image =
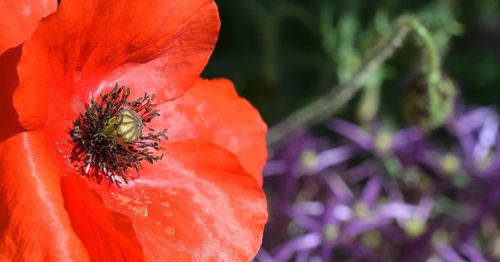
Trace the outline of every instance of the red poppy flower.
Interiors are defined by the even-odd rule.
[[[217,7],[212,0],[88,0],[84,1],[64,0],[55,13],[42,21],[21,50],[9,50],[0,57],[0,69],[7,78],[0,80],[15,88],[13,100],[1,106],[3,111],[16,113],[0,130],[0,209],[3,213],[0,219],[0,260],[22,259],[26,260],[167,261],[249,261],[255,254],[260,245],[264,223],[267,218],[265,198],[261,188],[261,170],[266,158],[265,135],[266,127],[256,110],[246,101],[238,96],[230,82],[224,79],[206,80],[198,78],[214,47],[219,27]],[[130,88],[130,98],[140,98],[146,93],[155,95],[154,102],[160,115],[146,124],[143,132],[166,129],[167,139],[160,142],[163,158],[151,164],[145,163],[139,169],[139,176],[119,185],[106,182],[119,175],[116,170],[102,169],[102,163],[89,163],[85,157],[73,159],[76,145],[73,131],[79,131],[77,121],[88,110],[94,98],[101,103],[106,99],[98,97],[111,93],[116,84]],[[79,167],[83,164],[98,168],[104,179],[99,183]],[[115,164],[110,154],[105,159],[109,165]],[[1,96],[8,95],[11,89],[3,88]],[[139,114],[144,122],[147,114]],[[133,109],[134,102],[126,102]],[[17,63],[17,73],[12,67]]]

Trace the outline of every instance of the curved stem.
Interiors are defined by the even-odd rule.
[[[387,60],[402,43],[406,37],[409,31],[407,23],[398,22],[396,31],[385,41],[380,45],[376,46],[374,50],[364,61],[361,67],[346,84],[332,88],[332,90],[312,103],[300,109],[277,124],[270,129],[267,136],[269,146],[279,143],[283,139],[298,129],[308,125],[315,124],[328,118],[349,101],[359,90],[365,81],[366,77]]]
[[[367,76],[382,65],[401,45],[410,31],[414,32],[418,39],[422,43],[428,59],[428,65],[423,70],[426,77],[430,100],[430,106],[435,109],[440,99],[438,93],[439,84],[441,80],[440,65],[440,58],[437,48],[431,35],[425,27],[417,18],[410,15],[402,15],[396,22],[396,28],[390,37],[380,45],[376,46],[363,62],[361,66],[349,81],[342,85],[336,86],[329,92],[312,103],[300,109],[271,128],[268,133],[268,142],[269,146],[275,145],[295,131],[300,128],[318,123],[330,117],[348,102],[361,88],[365,82]]]
[[[439,82],[440,78],[440,61],[439,54],[433,39],[430,33],[425,27],[416,17],[409,16],[402,17],[413,31],[424,46],[424,50],[427,52],[428,62],[428,67],[426,68],[427,74],[427,80],[430,86],[434,85],[435,83]]]
[[[423,128],[431,129],[441,125],[446,120],[453,109],[453,98],[455,93],[454,88],[454,84],[441,74],[441,63],[439,53],[434,40],[432,36],[425,26],[416,18],[412,16],[403,16],[402,18],[414,33],[417,39],[422,45],[423,52],[425,55],[427,65],[422,68],[422,72],[425,77],[426,82],[426,94],[428,101],[428,109],[429,115]]]

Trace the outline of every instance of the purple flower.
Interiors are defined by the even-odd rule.
[[[494,109],[483,107],[456,113],[444,127],[430,133],[412,127],[399,130],[392,130],[381,122],[364,128],[340,119],[331,120],[326,126],[332,132],[321,136],[308,132],[289,140],[284,146],[274,149],[265,170],[265,187],[269,197],[271,214],[266,230],[263,246],[257,258],[261,261],[376,261],[405,259],[411,261],[431,260],[462,261],[484,261],[500,259],[499,253],[492,245],[499,242],[498,214],[500,207],[500,164],[500,139],[498,114]],[[485,231],[485,226],[498,233],[492,234]]]

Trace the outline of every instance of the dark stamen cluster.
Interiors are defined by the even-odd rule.
[[[159,143],[162,139],[166,139],[165,130],[158,132],[146,126],[149,122],[159,115],[158,110],[154,110],[155,104],[152,103],[154,96],[146,94],[142,97],[134,101],[128,101],[130,89],[116,85],[109,93],[102,95],[99,103],[92,99],[85,112],[81,114],[78,119],[73,122],[73,127],[70,132],[71,137],[75,145],[72,152],[71,160],[83,174],[99,182],[103,179],[116,184],[137,178],[143,160],[153,163],[161,159],[163,155],[153,154],[160,149]],[[109,120],[117,115],[121,110],[132,110],[139,116],[144,126],[149,132],[143,132],[138,140],[128,143],[117,143],[115,137],[104,135],[103,131]],[[131,168],[137,172],[129,172]]]

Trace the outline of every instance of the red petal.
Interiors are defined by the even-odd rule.
[[[46,152],[44,142],[39,133],[20,133],[0,143],[0,209],[2,213],[0,217],[0,261],[88,261],[87,253],[81,242],[74,233],[67,213],[64,207],[57,168]]]
[[[119,83],[131,87],[133,91],[142,94],[146,91],[157,94],[158,98],[165,100],[178,96],[191,87],[207,62],[215,44],[219,27],[217,7],[212,0],[88,0],[84,1],[64,0],[55,14],[42,21],[31,39],[26,42],[19,67],[20,86],[14,97],[14,104],[19,113],[22,124],[28,128],[35,128],[45,123],[56,122],[67,118],[71,119],[83,110],[82,105],[88,101],[90,94]]]
[[[32,34],[41,18],[46,16],[55,11],[57,7],[57,1],[55,0],[38,1],[32,0],[2,0],[0,3],[0,54],[6,50],[22,43]]]
[[[227,79],[208,80],[200,79],[194,87],[188,91],[181,97],[170,102],[162,104],[159,108],[161,116],[152,122],[156,129],[161,130],[167,127],[167,134],[170,141],[175,141],[193,138],[199,139],[216,144],[235,154],[244,168],[256,178],[260,185],[262,181],[262,169],[267,157],[265,135],[267,128],[257,110],[246,100],[238,96],[232,83]]]
[[[90,257],[92,261],[140,261],[144,260],[142,249],[141,245],[138,240],[130,218],[124,215],[108,210],[104,205],[102,200],[97,193],[91,191],[82,179],[75,173],[69,171],[69,174],[61,179],[61,183],[65,205],[75,232],[87,249]]]
[[[251,175],[245,171],[231,153],[210,144],[192,140],[169,143],[165,143],[165,154],[163,160],[153,165],[147,165],[141,171],[142,177],[121,188],[101,186],[89,183],[99,190],[107,206],[132,218],[137,235],[142,244],[146,260],[155,261],[249,261],[256,253],[260,245],[264,225],[267,219],[265,196]]]

